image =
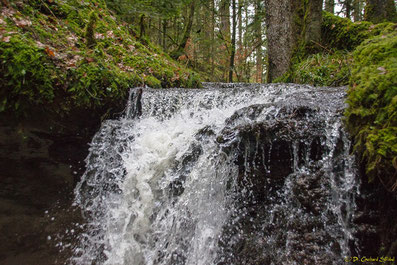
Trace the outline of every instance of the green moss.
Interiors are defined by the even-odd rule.
[[[202,87],[201,83],[201,79],[199,75],[194,73],[193,71],[192,73],[190,73],[187,85],[189,87],[196,88],[200,88]]]
[[[154,88],[161,88],[161,81],[156,78],[155,77],[150,75],[151,76],[145,76],[145,82],[149,87]]]
[[[370,22],[363,21],[357,22],[353,22],[349,19],[336,16],[330,13],[323,11],[322,36],[322,44],[329,49],[347,50],[351,51],[359,45],[365,40],[371,37],[381,34],[386,34],[395,31],[395,24],[387,22],[375,25]]]
[[[129,88],[140,85],[144,76],[148,76],[147,83],[153,87],[198,87],[201,78],[174,61],[159,48],[147,41],[145,46],[137,40],[126,25],[117,20],[107,8],[104,1],[87,0],[49,1],[34,0],[21,2],[17,4],[11,3],[11,9],[2,20],[0,38],[6,40],[0,43],[0,78],[5,81],[0,84],[0,111],[20,109],[27,109],[31,106],[41,106],[45,109],[66,113],[75,106],[96,107],[106,104],[110,101],[118,102],[127,96]],[[23,21],[24,25],[18,25],[17,21]]]
[[[351,53],[341,51],[337,51],[332,54],[325,53],[321,53],[310,55],[305,59],[300,62],[293,65],[291,71],[279,78],[274,81],[276,82],[286,82],[310,84],[316,86],[340,86],[349,84],[350,72],[350,65],[352,62],[352,57]]]
[[[54,97],[53,87],[55,79],[55,67],[51,65],[50,61],[42,49],[38,48],[30,41],[20,36],[13,36],[8,43],[4,42],[0,42],[0,72],[0,78],[2,81],[0,85],[0,112],[8,108],[16,111],[21,107],[28,107],[25,105],[45,103],[52,100]]]
[[[86,43],[89,48],[91,48],[95,46],[96,42],[95,35],[95,31],[96,25],[98,18],[95,12],[96,11],[92,11],[89,16],[89,21],[85,29],[85,33]]]
[[[386,35],[377,36],[362,43],[354,52],[354,62],[348,95],[348,100],[349,106],[346,112],[348,129],[355,138],[355,149],[365,161],[367,173],[373,178],[376,175],[385,177],[388,187],[392,187],[396,181],[396,177],[395,173],[397,169],[396,156],[397,158],[397,33],[393,32]]]

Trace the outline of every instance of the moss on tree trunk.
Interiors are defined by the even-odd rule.
[[[321,39],[322,7],[322,0],[306,0],[302,1],[286,0],[267,0],[265,3],[267,26],[268,54],[268,64],[267,81],[272,82],[279,77],[286,73],[290,68],[292,59],[295,54],[301,50],[300,47],[310,47],[318,43]]]
[[[365,20],[370,21],[374,23],[379,23],[387,21],[396,22],[397,22],[397,18],[396,7],[394,0],[366,0],[365,13]]]

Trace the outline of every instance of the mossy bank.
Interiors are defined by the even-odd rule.
[[[55,110],[62,115],[77,106],[91,107],[100,106],[126,98],[129,88],[145,84],[153,88],[170,87],[200,87],[199,75],[181,66],[158,48],[149,43],[136,37],[134,27],[118,20],[107,8],[103,1],[85,0],[45,0],[23,1],[10,1],[1,7],[0,32],[0,77],[2,81],[0,85],[0,111],[12,111],[27,112],[30,106],[41,106],[51,111]]]

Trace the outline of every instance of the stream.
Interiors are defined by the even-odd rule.
[[[354,217],[359,185],[353,158],[350,154],[351,143],[343,127],[342,119],[345,106],[345,88],[315,87],[291,84],[235,84],[205,83],[205,89],[132,89],[124,115],[118,119],[105,121],[91,142],[89,155],[86,160],[87,168],[75,190],[75,204],[80,207],[87,223],[73,248],[72,264],[192,265],[293,264],[345,264],[345,258],[360,251],[354,233],[356,228],[352,221]]]

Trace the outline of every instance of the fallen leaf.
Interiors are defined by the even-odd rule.
[[[99,33],[95,33],[95,39],[104,39],[105,38],[103,34]]]
[[[6,24],[6,23],[1,17],[0,20],[0,24]]]
[[[56,31],[58,31],[58,28],[52,25],[49,25],[47,26]]]
[[[94,62],[94,58],[88,57],[87,56],[86,61],[89,63]]]
[[[73,43],[77,42],[78,38],[73,34],[69,36],[68,35],[67,40],[72,43]]]
[[[3,38],[2,41],[6,42],[7,44],[10,40],[11,36],[7,36]]]
[[[109,38],[114,38],[115,36],[113,32],[114,31],[107,31],[106,36]]]
[[[39,41],[36,41],[37,46],[40,48],[44,48],[46,46],[44,44]]]
[[[13,16],[15,14],[15,10],[14,10],[10,8],[3,8],[1,15],[4,17],[6,16],[9,17]]]
[[[24,27],[32,25],[32,22],[28,20],[22,19],[20,20],[15,21],[16,25],[19,27],[24,28]]]
[[[47,46],[46,45],[45,50],[46,54],[50,57],[55,57],[55,54],[53,50],[52,50]]]
[[[378,70],[382,73],[380,74],[384,74],[382,75],[386,74],[387,71],[386,70],[384,67],[378,67],[377,70]]]

